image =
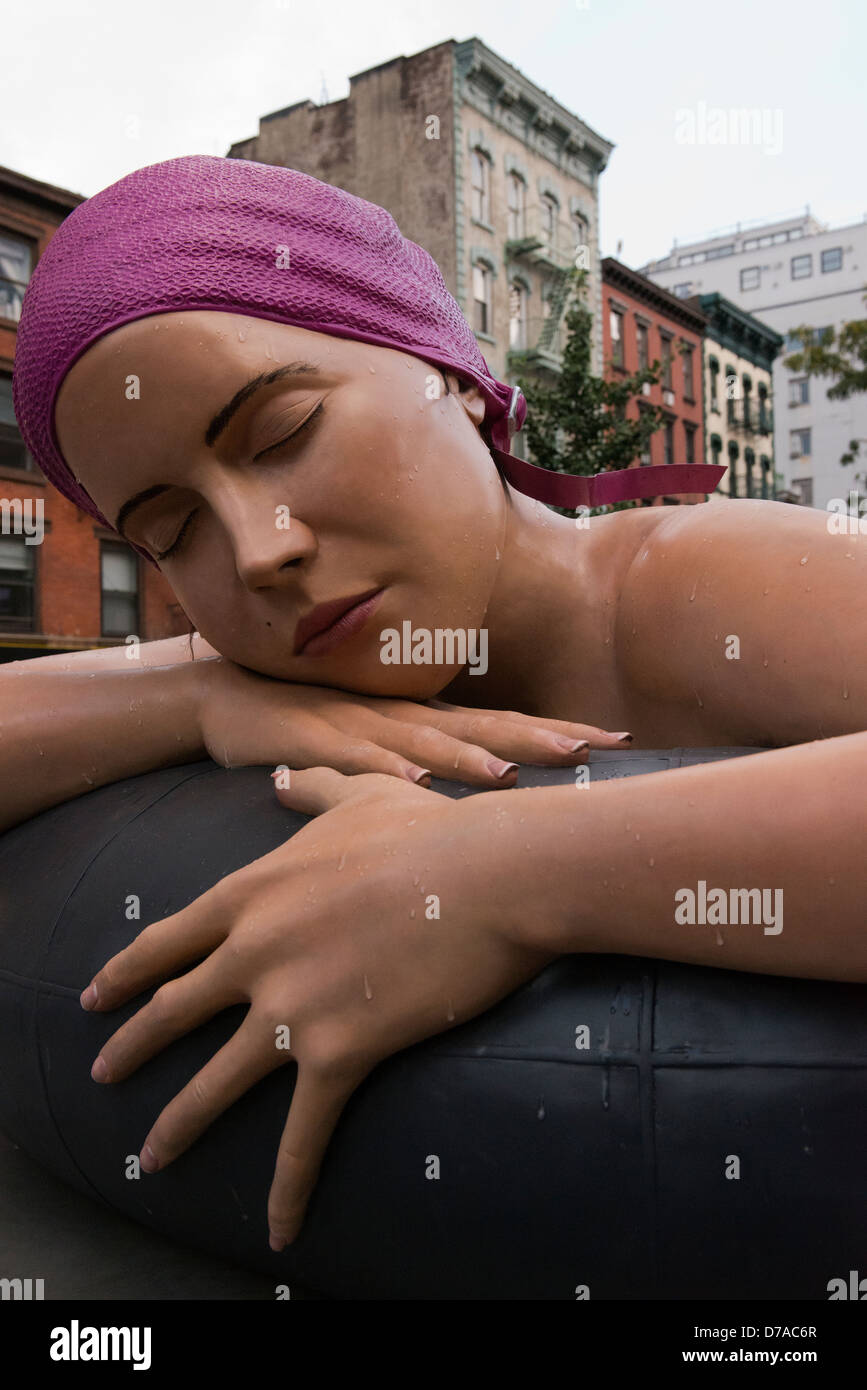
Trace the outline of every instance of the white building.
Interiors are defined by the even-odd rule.
[[[818,335],[826,327],[840,328],[846,322],[867,317],[864,295],[867,288],[867,220],[831,230],[807,212],[798,217],[759,225],[738,224],[737,229],[685,245],[675,245],[669,255],[644,267],[642,273],[680,297],[718,292],[786,337],[786,343],[774,365],[774,423],[776,470],[805,503],[823,509],[831,498],[846,498],[853,487],[867,493],[863,480],[867,467],[867,394],[856,395],[847,401],[827,400],[831,378],[807,378],[784,367],[785,359],[801,346],[790,337],[793,330],[806,324]],[[840,458],[854,439],[861,439],[861,452],[854,465],[840,465]]]

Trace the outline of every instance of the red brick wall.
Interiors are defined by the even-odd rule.
[[[662,361],[660,329],[672,335],[672,376],[673,404],[664,404],[662,382],[652,384],[649,394],[632,399],[627,406],[627,417],[638,418],[640,400],[665,408],[674,422],[674,464],[687,462],[685,422],[694,425],[694,463],[705,463],[704,452],[702,354],[702,333],[684,325],[675,312],[669,313],[651,300],[646,300],[619,282],[612,284],[603,276],[602,294],[604,367],[606,378],[617,378],[639,371],[637,322],[636,315],[649,323],[649,362]],[[612,363],[611,307],[625,309],[622,320],[624,367],[622,371]],[[683,366],[679,348],[687,343],[693,348],[693,401],[684,396]],[[663,429],[652,435],[650,444],[651,464],[660,465],[665,462]],[[705,494],[684,494],[677,499],[683,503],[704,501]],[[662,505],[661,497],[653,504]]]
[[[5,625],[0,615],[0,648],[19,649],[22,657],[61,648],[109,644],[119,639],[100,636],[100,531],[93,519],[60,494],[39,472],[0,468],[0,498],[44,501],[45,536],[42,544],[32,547],[36,553],[34,630],[26,633]],[[6,175],[0,170],[0,228],[10,235],[28,237],[34,244],[35,261],[43,253],[64,217],[82,199],[64,190],[54,190],[18,174]],[[139,571],[140,619],[138,637],[148,640],[185,633],[190,625],[179,611],[173,591],[159,572],[137,556]],[[17,327],[14,321],[0,318],[0,372],[9,377],[13,368]]]

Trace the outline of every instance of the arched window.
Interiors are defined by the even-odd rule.
[[[760,432],[765,433],[769,432],[768,400],[768,386],[761,382],[758,387],[758,423]]]
[[[541,200],[541,234],[546,247],[550,250],[556,249],[556,238],[558,205],[552,194],[543,194]]]
[[[729,469],[728,474],[728,483],[729,497],[733,498],[738,496],[737,462],[739,455],[739,444],[735,441],[729,441],[728,448]]]
[[[477,149],[472,151],[472,195],[471,214],[474,219],[480,222],[490,223],[490,168],[489,161],[481,151]]]
[[[521,240],[525,235],[526,184],[519,174],[512,172],[508,175],[507,185],[508,240]]]
[[[492,332],[491,292],[492,276],[490,268],[482,262],[476,262],[473,266],[473,302],[474,320],[473,327],[476,332],[491,336]]]
[[[769,499],[773,491],[770,460],[765,454],[760,457],[761,479],[761,497],[764,499]]]
[[[527,298],[524,286],[520,282],[516,281],[510,285],[509,308],[509,345],[512,350],[519,351],[525,350],[527,346],[526,303]]]
[[[718,360],[712,356],[709,359],[710,406],[712,413],[720,413],[719,394],[719,380],[720,366]]]
[[[744,451],[745,472],[746,486],[746,495],[749,499],[755,496],[753,471],[755,463],[755,455],[752,448],[747,447]],[[746,407],[746,397],[745,399],[745,409]]]
[[[585,247],[589,249],[589,224],[584,215],[577,211],[571,213],[571,223],[573,235],[573,251],[577,251],[580,247]]]

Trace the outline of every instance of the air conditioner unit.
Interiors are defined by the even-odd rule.
[[[663,403],[668,406],[674,406],[675,402],[675,396],[673,391],[669,390],[663,390]]]
[[[650,396],[652,387],[650,382],[644,382],[642,386],[642,394],[645,396]]]

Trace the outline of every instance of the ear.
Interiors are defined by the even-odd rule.
[[[471,380],[463,380],[454,373],[446,370],[444,375],[447,382],[449,393],[455,395],[477,428],[482,426],[486,412],[486,401],[479,387]]]

